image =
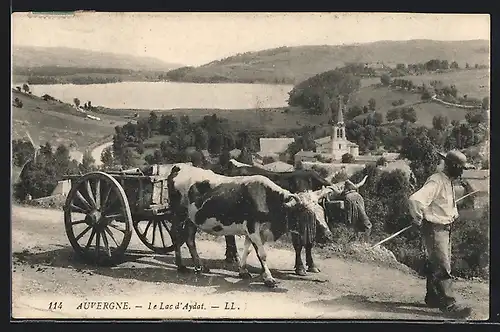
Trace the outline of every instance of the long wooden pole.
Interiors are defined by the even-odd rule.
[[[407,230],[413,227],[414,225],[412,224],[402,229],[388,237],[382,240],[370,247],[370,249],[372,249],[386,242],[402,233]],[[474,194],[480,191],[481,190],[476,190],[463,196],[456,200],[456,204],[457,203],[462,200],[469,196]]]

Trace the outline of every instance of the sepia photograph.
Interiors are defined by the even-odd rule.
[[[178,320],[224,319],[478,321],[490,319],[490,14],[327,12],[75,12],[12,12],[11,21],[11,319],[91,319]]]

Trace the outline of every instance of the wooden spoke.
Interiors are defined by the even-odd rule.
[[[165,246],[166,248],[164,236],[162,229],[162,227],[163,221],[161,221],[159,226],[158,226],[160,234],[161,240],[164,248]]]
[[[89,213],[90,211],[84,209],[74,204],[70,204],[71,212],[73,212],[85,214]]]
[[[102,206],[104,207],[100,210],[105,214],[108,213],[111,208],[115,202],[116,202],[118,198],[116,194],[114,195],[109,195],[112,197],[108,198],[106,206]]]
[[[116,214],[105,215],[106,218],[110,219],[114,219],[115,221],[122,222],[121,220],[116,220],[116,218],[121,217],[123,217],[123,214],[121,213],[114,213]]]
[[[92,206],[89,203],[79,191],[77,191],[76,194],[77,196],[80,200],[85,206],[88,212],[90,212],[92,210]]]
[[[75,238],[76,240],[77,241],[83,237],[83,236],[93,227],[89,225],[86,229]]]
[[[89,248],[96,233],[95,228],[94,229],[93,227],[92,232],[87,243],[85,248],[88,250],[88,248]]]
[[[119,245],[110,229],[106,226],[104,229],[105,231],[111,238],[118,248]]]
[[[86,223],[86,221],[84,220],[76,220],[78,221],[74,221],[73,220],[72,225],[83,224],[81,223]]]
[[[96,232],[96,251],[95,253],[97,261],[99,257],[100,243],[101,234],[100,232]]]
[[[90,179],[86,181],[85,180],[85,185],[86,189],[90,202],[92,208],[96,208],[96,202],[94,198],[94,197],[90,183]]]
[[[104,197],[104,201],[103,199],[101,206],[101,211],[103,211],[107,206],[110,195],[111,194],[112,188],[110,185]]]
[[[157,221],[153,221],[153,227],[152,242],[153,246],[155,242],[155,236],[157,223],[155,222]]]
[[[101,183],[100,179],[97,179],[96,183],[96,187],[95,192],[96,190],[95,196],[96,208],[99,209],[100,209],[101,205]]]
[[[126,231],[122,229],[111,223],[110,223],[107,225],[123,233],[127,232]]]
[[[100,233],[102,234],[103,243],[105,248],[105,251],[109,258],[110,256],[111,258],[111,253],[109,245],[105,232]]]
[[[147,230],[148,232],[150,225],[151,227],[152,220],[149,220],[144,232],[143,233],[144,236],[148,235],[147,234]]]

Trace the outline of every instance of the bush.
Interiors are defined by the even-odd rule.
[[[431,99],[431,95],[429,91],[428,90],[424,90],[421,96],[422,101],[423,100],[427,100]]]
[[[349,153],[346,153],[342,155],[342,157],[341,162],[344,163],[354,163],[355,161],[355,159],[353,155]]]
[[[322,167],[316,166],[318,165],[314,165],[310,168],[316,172],[323,178],[326,178],[329,174],[328,175],[328,170]]]
[[[391,104],[394,106],[399,106],[404,104],[405,102],[405,100],[403,99],[398,99],[400,100],[393,101]]]
[[[376,166],[385,166],[387,163],[387,159],[384,157],[380,157],[376,162]]]
[[[489,274],[488,268],[489,262],[489,211],[486,210],[481,213],[477,213],[475,216],[466,218],[461,217],[453,224],[452,235],[452,274],[460,277],[467,278],[477,277],[488,278]]]
[[[489,169],[489,160],[486,159],[482,161],[481,166],[482,169]]]
[[[345,181],[348,179],[347,173],[343,172],[338,172],[332,177],[331,182],[332,183],[336,183],[340,182]]]

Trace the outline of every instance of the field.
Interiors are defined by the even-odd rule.
[[[466,94],[470,97],[481,99],[485,97],[489,96],[489,87],[490,75],[488,69],[469,69],[471,70],[466,70],[451,72],[413,76],[400,77],[400,78],[412,80],[417,85],[422,85],[422,83],[429,85],[431,81],[436,80],[440,81],[446,85],[450,85],[454,84],[458,90],[460,96]]]
[[[71,105],[54,101],[45,101],[39,97],[15,91],[13,91],[13,98],[19,98],[23,103],[23,108],[12,107],[12,138],[15,139],[27,138],[26,132],[28,132],[36,144],[42,145],[47,141],[54,145],[63,144],[77,148],[82,151],[91,144],[97,142],[114,133],[114,126],[126,123],[122,118],[110,116],[100,116],[102,121],[96,121],[85,118],[72,107]]]
[[[176,116],[187,115],[191,121],[196,121],[200,120],[205,116],[210,116],[215,114],[219,117],[228,119],[232,127],[236,129],[248,129],[265,130],[271,133],[281,130],[293,129],[308,125],[318,125],[328,120],[326,115],[317,116],[309,115],[303,112],[300,108],[285,107],[283,108],[246,109],[231,110],[221,109],[196,108],[192,109],[153,110],[159,117],[163,114],[170,114]],[[138,112],[138,118],[149,117],[150,111],[127,109],[106,109],[102,108],[97,112],[100,114],[107,114],[111,116],[130,116]]]
[[[468,62],[472,67],[476,64],[485,65],[489,64],[489,40],[453,41],[411,40],[409,41],[383,41],[352,45],[313,45],[290,47],[282,47],[254,52],[248,52],[221,59],[193,69],[185,76],[178,80],[188,82],[201,81],[205,82],[209,81],[246,82],[288,83],[295,84],[319,73],[340,67],[350,62],[365,63],[394,67],[399,63],[424,63],[432,59],[456,61],[462,69]]]
[[[368,100],[374,98],[376,102],[376,107],[375,111],[382,114],[385,122],[385,118],[388,111],[395,108],[391,102],[402,99],[406,102],[402,105],[397,107],[413,107],[417,114],[417,123],[428,127],[432,127],[432,120],[434,116],[439,115],[447,116],[450,121],[455,120],[464,120],[468,110],[454,107],[450,107],[434,102],[423,102],[419,94],[404,91],[394,90],[389,88],[373,85],[362,88],[355,94],[350,102],[350,105],[357,105],[361,106],[368,105]]]

